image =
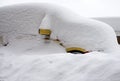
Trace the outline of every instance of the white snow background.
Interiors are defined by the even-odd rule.
[[[68,11],[62,7],[52,6],[52,7],[47,4],[46,5],[38,6],[38,4],[26,6],[25,7],[25,4],[21,6],[11,6],[1,7],[0,10],[0,37],[4,39],[5,40],[0,42],[3,43],[9,42],[7,46],[2,46],[2,44],[1,43],[0,52],[0,81],[74,81],[97,81],[119,81],[120,79],[120,58],[119,45],[117,44],[116,37],[114,30],[108,25],[104,23],[97,21],[80,17],[72,12]],[[38,33],[38,30],[40,26],[40,24],[46,13],[52,17],[53,21],[50,22],[54,22],[57,24],[51,25],[56,27],[51,29],[54,31],[53,39],[56,34],[66,46],[77,45],[81,44],[82,43],[85,48],[94,50],[93,51],[93,52],[88,53],[83,55],[84,54],[80,54],[74,55],[75,54],[66,53],[64,48],[53,41],[46,43]],[[83,29],[80,31],[81,27]],[[72,27],[76,26],[76,28]],[[59,32],[57,31],[62,30]],[[68,32],[71,31],[70,33]]]

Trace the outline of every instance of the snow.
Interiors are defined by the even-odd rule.
[[[113,56],[113,55],[98,53],[100,52],[94,52],[92,53],[91,53],[83,55],[76,55],[63,53],[61,54],[42,55],[26,55],[14,56],[16,55],[11,56],[9,55],[5,57],[6,56],[1,56],[2,60],[2,64],[0,76],[1,76],[1,80],[8,81],[57,81],[55,80],[62,81],[74,81],[72,80],[79,81],[89,81],[87,80],[93,81],[97,81],[95,80],[102,81],[119,81],[120,79],[120,69],[119,67],[120,63],[119,58]]]
[[[61,44],[62,42],[66,48],[69,47],[81,47],[86,49],[87,50],[92,51],[96,51],[100,50],[104,52],[107,52],[114,49],[114,50],[117,49],[118,45],[117,43],[116,36],[113,29],[108,25],[104,23],[94,20],[81,17],[77,14],[70,11],[62,7],[56,6],[56,5],[54,6],[50,4],[24,4],[22,5],[10,6],[6,7],[2,7],[0,15],[1,23],[0,21],[1,32],[4,32],[10,34],[11,32],[29,34],[33,34],[38,35],[38,31],[39,27],[42,28],[47,28],[52,30],[52,33],[51,38],[57,38],[61,40]],[[41,26],[46,26],[44,27]],[[101,32],[98,31],[103,31]],[[43,22],[42,20],[43,18]],[[95,39],[97,40],[94,40]],[[112,48],[109,48],[110,47]]]
[[[114,31],[112,27],[102,22],[97,21],[92,19],[89,19],[81,17],[77,14],[70,11],[62,7],[57,6],[52,4],[22,4],[20,5],[8,6],[0,8],[0,42],[1,44],[8,43],[8,45],[6,46],[0,46],[0,81],[74,81],[72,80],[79,81],[89,81],[87,80],[94,81],[119,81],[120,79],[120,68],[119,70],[120,62],[119,57],[120,57],[119,53],[120,53],[119,49],[120,49],[118,44],[116,40],[116,36]],[[92,50],[92,52],[84,54],[76,54],[76,55],[68,53],[65,52],[65,48],[61,46],[57,43],[51,40],[49,41],[45,41],[38,33],[38,29],[40,28],[47,28],[52,30],[52,33],[51,38],[56,38],[60,39],[61,43],[63,43],[65,47],[78,46],[82,47],[88,50]]]
[[[115,31],[117,36],[120,36],[120,27],[119,29],[120,23],[119,25],[120,18],[118,17],[98,17],[93,19],[99,20],[108,24],[112,26]]]

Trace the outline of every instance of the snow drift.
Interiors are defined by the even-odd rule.
[[[79,81],[89,81],[87,80],[94,81],[119,81],[120,79],[120,70],[119,65],[120,67],[120,62],[119,57],[114,56],[114,54],[112,55],[96,52],[92,52],[92,53],[81,55],[80,54],[76,55],[63,53],[59,54],[45,55],[20,55],[16,56],[16,55],[11,53],[7,53],[7,55],[2,53],[0,55],[0,80],[7,81],[74,81],[72,80]]]

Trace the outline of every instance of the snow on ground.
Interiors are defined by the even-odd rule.
[[[34,55],[36,54],[30,55],[23,55],[17,56],[19,55],[13,55],[12,53],[7,53],[8,55],[5,55],[7,56],[1,54],[0,57],[1,63],[0,70],[0,77],[1,81],[57,81],[55,80],[62,81],[74,81],[72,80],[79,81],[89,81],[87,80],[94,81],[119,81],[120,79],[120,70],[119,65],[120,67],[120,62],[119,58],[113,55],[105,54],[97,52],[92,52],[94,53],[90,53],[83,55],[79,55],[81,54],[76,55],[64,53],[58,54],[39,55]],[[10,55],[8,54],[12,54]]]
[[[119,48],[116,42],[114,30],[109,26],[103,23],[97,21],[91,20],[88,22],[82,21],[81,27],[82,26],[86,28],[78,35],[75,34],[71,28],[74,26],[76,26],[74,20],[77,23],[81,23],[76,20],[80,20],[79,19],[69,20],[70,19],[64,19],[69,17],[68,15],[68,17],[64,15],[60,15],[61,19],[63,20],[62,22],[65,26],[69,26],[68,24],[72,23],[74,25],[70,27],[70,28],[73,33],[69,32],[66,32],[70,35],[68,39],[72,40],[72,37],[74,40],[75,35],[78,39],[75,40],[80,40],[79,35],[84,35],[84,30],[90,34],[86,35],[88,39],[86,40],[90,41],[92,40],[94,41],[98,39],[99,36],[100,43],[99,41],[98,48],[101,43],[105,46],[107,46],[108,49],[114,47],[113,49],[106,53],[95,51],[85,54],[76,54],[76,55],[68,53],[65,53],[65,48],[53,41],[47,41],[49,42],[44,41],[40,35],[38,34],[38,30],[41,22],[44,14],[40,15],[38,14],[42,11],[37,9],[39,8],[33,7],[30,10],[22,7],[17,7],[17,8],[13,6],[14,7],[4,7],[0,8],[0,37],[3,36],[5,41],[0,41],[5,43],[8,42],[8,46],[0,46],[0,81],[74,81],[97,81],[119,81],[120,79],[120,55]],[[110,39],[106,42],[108,43],[104,42],[103,38],[108,38]],[[62,39],[62,35],[60,33],[56,33]],[[13,12],[10,10],[11,8],[17,10]],[[91,27],[92,27],[92,25],[95,30],[88,28]],[[80,28],[78,27],[76,28],[75,32],[76,31]],[[102,32],[97,30],[99,30],[99,28],[101,28]],[[81,41],[85,41],[84,37]],[[33,11],[35,10],[39,10],[37,12]],[[108,28],[100,27],[103,26],[107,27]],[[95,35],[93,37],[89,36],[91,35]],[[57,27],[57,24],[53,24]],[[60,29],[58,27],[57,31]],[[90,44],[86,44],[87,46]],[[78,17],[77,15],[75,18]],[[61,26],[63,25],[58,24]],[[56,14],[58,15],[56,11]],[[58,21],[55,22],[58,23]],[[97,26],[97,28],[94,27]],[[19,8],[21,9],[16,9]],[[63,19],[61,18],[64,17]],[[46,25],[49,26],[51,25]]]

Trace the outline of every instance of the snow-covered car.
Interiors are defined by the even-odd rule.
[[[110,52],[108,51],[114,50],[118,48],[118,45],[115,33],[112,27],[107,24],[104,23],[99,21],[82,17],[80,15],[73,12],[66,8],[51,4],[44,4],[40,3],[42,4],[27,4],[17,5],[2,7],[0,9],[0,30],[1,32],[5,32],[8,36],[9,34],[9,32],[14,32],[28,34],[33,34],[38,35],[38,31],[39,29],[43,29],[45,30],[47,29],[51,31],[50,36],[51,39],[59,40],[60,44],[62,44],[65,48],[67,50],[76,50],[95,51]]]

